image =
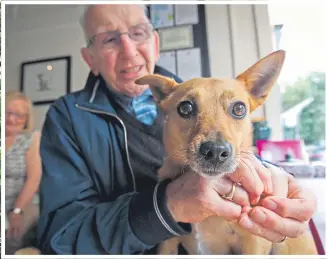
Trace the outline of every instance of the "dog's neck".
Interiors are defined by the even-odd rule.
[[[160,180],[171,179],[173,180],[177,178],[185,172],[192,169],[187,165],[180,165],[176,163],[168,156],[166,158],[165,156],[164,162],[162,166],[159,170],[158,175],[158,179]]]
[[[197,175],[202,175],[202,172],[197,171],[188,165],[186,164],[179,164],[174,161],[169,157],[165,157],[163,165],[160,169],[158,173],[158,178],[161,182],[161,180],[169,179],[174,180],[176,179],[183,174],[187,172],[193,173]],[[203,175],[206,177],[210,178],[214,177],[218,178],[219,176],[220,175],[213,176],[207,175]],[[226,173],[223,173],[222,176],[226,175]]]

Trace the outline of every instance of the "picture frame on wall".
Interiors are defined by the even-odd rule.
[[[54,57],[50,58],[24,62],[21,65],[21,83],[20,90],[31,100],[34,105],[38,105],[49,104],[53,102],[58,98],[70,92],[71,68],[71,56],[62,56],[58,57]]]
[[[193,29],[192,25],[186,25],[182,26],[179,26],[162,29],[159,29],[158,34],[159,32],[160,40],[160,50],[163,51],[182,49],[188,48],[192,48],[194,45],[193,33]]]

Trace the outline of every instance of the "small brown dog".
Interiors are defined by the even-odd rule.
[[[163,139],[167,154],[163,166],[159,172],[159,180],[178,177],[186,167],[203,177],[220,176],[233,172],[237,167],[242,153],[250,151],[252,129],[250,113],[263,104],[279,76],[285,57],[285,51],[276,51],[259,61],[233,80],[229,79],[197,78],[178,84],[172,79],[158,75],[148,75],[138,79],[135,83],[143,85],[148,84],[158,105],[164,112],[166,116]],[[297,238],[290,238],[281,243],[274,243],[243,230],[238,224],[230,222],[221,217],[212,216],[197,224],[193,224],[192,233],[188,235],[169,239],[159,246],[158,254],[177,254],[178,245],[182,244],[189,254],[259,254],[263,255],[274,254],[318,254],[312,236],[308,232]]]

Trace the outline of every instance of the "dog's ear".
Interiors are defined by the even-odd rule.
[[[244,72],[237,76],[236,79],[240,81],[244,84],[247,91],[248,91],[249,95],[250,108],[251,112],[264,103],[268,95],[275,83],[281,71],[284,62],[285,56],[285,51],[279,50],[274,52],[263,58],[256,63]]]
[[[149,85],[150,89],[152,92],[154,98],[157,103],[160,103],[174,91],[178,84],[174,79],[156,74],[151,74],[153,75],[147,75],[137,79],[134,83],[141,85]]]

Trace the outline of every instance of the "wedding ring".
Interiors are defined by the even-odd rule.
[[[221,195],[221,197],[231,201],[233,201],[233,197],[236,189],[236,183],[234,182],[230,191],[230,192],[224,195]]]

